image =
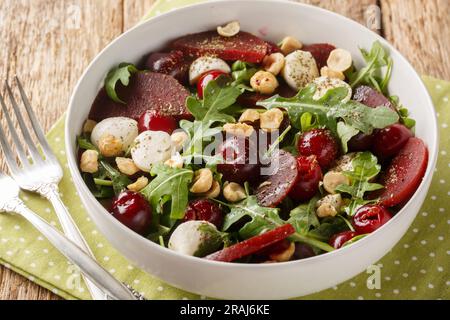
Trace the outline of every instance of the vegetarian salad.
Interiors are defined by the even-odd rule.
[[[187,35],[171,41],[162,51],[148,53],[138,64],[120,63],[109,72],[78,138],[80,170],[93,195],[123,224],[150,240],[179,253],[216,261],[250,263],[271,263],[301,259],[332,251],[351,244],[376,230],[389,221],[416,191],[424,175],[428,160],[428,152],[423,140],[414,137],[414,120],[408,117],[408,110],[387,90],[393,65],[388,53],[378,41],[369,48],[360,50],[366,65],[356,69],[350,52],[327,43],[306,44],[288,35],[277,45],[240,30],[239,22],[235,21],[214,30]]]

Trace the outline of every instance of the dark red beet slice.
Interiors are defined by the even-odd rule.
[[[126,116],[137,120],[141,114],[150,109],[155,110],[162,115],[174,116],[176,119],[189,118],[190,114],[185,105],[186,98],[189,96],[188,90],[179,83],[176,79],[171,76],[159,73],[147,72],[139,72],[133,75],[128,86],[124,87],[119,83],[117,86],[117,91],[119,96],[126,104],[117,103],[111,100],[107,95],[104,89],[99,92],[91,108],[89,119],[100,121],[108,117]]]
[[[276,243],[286,238],[295,233],[294,227],[290,224],[285,224],[274,229],[253,237],[211,254],[205,257],[205,259],[216,261],[230,262],[249,255],[255,253]]]
[[[296,158],[288,152],[280,150],[278,154],[274,155],[274,157],[278,157],[278,164],[274,171],[274,174],[270,175],[266,181],[259,186],[256,192],[256,196],[259,204],[266,207],[275,207],[285,198],[286,198],[290,191],[296,183],[298,175],[297,164]]]
[[[268,41],[267,44],[268,48],[267,55],[274,53],[281,52],[281,51],[277,44],[273,43]]]
[[[316,61],[319,71],[322,67],[327,65],[327,61],[331,51],[332,51],[337,48],[336,47],[330,44],[324,43],[318,43],[316,44],[304,45],[302,49],[301,50],[310,52],[312,54]]]
[[[369,107],[375,108],[376,107],[383,106],[388,107],[394,110],[395,109],[391,102],[381,93],[371,87],[362,85],[356,88],[353,96],[353,100],[355,100]]]
[[[380,199],[381,204],[387,207],[395,206],[406,202],[414,193],[420,184],[425,173],[428,161],[428,151],[424,143],[421,139],[413,137],[409,139],[405,146],[400,151],[392,160],[383,177],[381,182],[385,187],[381,193]]]
[[[222,59],[230,61],[240,60],[252,63],[260,63],[268,51],[268,44],[261,39],[249,33],[240,31],[237,35],[230,37],[223,37],[218,35],[216,31],[208,31],[181,37],[172,42],[171,47],[174,49],[181,50],[187,55],[194,57],[198,57],[204,55],[214,55]]]

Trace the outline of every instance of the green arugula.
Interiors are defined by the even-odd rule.
[[[400,117],[400,122],[410,129],[413,129],[416,123],[417,122],[413,119],[409,117],[409,111],[407,108],[400,104],[398,96],[390,96],[389,99],[396,109],[397,110]]]
[[[193,171],[188,169],[182,168],[181,169],[168,167],[162,164],[157,164],[152,167],[150,174],[155,177],[144,189],[139,192],[148,200],[155,212],[161,214],[163,206],[166,202],[171,201],[170,219],[182,219],[188,202],[188,186],[193,177]]]
[[[351,202],[345,209],[348,215],[352,216],[359,207],[368,203],[374,202],[374,200],[364,200],[364,196],[366,192],[375,191],[384,187],[380,184],[369,182],[379,174],[381,167],[378,163],[377,159],[371,152],[361,152],[352,161],[352,170],[343,172],[351,181],[351,185],[340,184],[342,185],[337,186],[336,191],[349,194],[351,197]]]
[[[122,174],[107,162],[104,160],[100,160],[99,162],[100,166],[99,171],[102,172],[105,177],[108,177],[111,182],[114,192],[117,195],[124,190],[125,190],[128,185],[132,183],[130,179],[125,175]],[[99,178],[103,181],[104,179]]]
[[[293,225],[293,226],[297,232],[302,235],[307,235],[311,228],[316,228],[320,226],[320,223],[315,212],[315,206],[318,199],[317,197],[313,197],[307,204],[302,204],[293,209],[290,213],[290,217],[287,222]]]
[[[349,229],[347,225],[344,220],[338,217],[329,217],[323,219],[318,227],[313,229],[309,231],[308,236],[319,241],[328,242],[331,237],[335,234],[345,231]]]
[[[343,152],[346,153],[348,152],[348,143],[352,137],[356,136],[359,132],[357,129],[350,125],[349,125],[342,121],[337,122],[337,134],[340,139]]]
[[[349,79],[350,86],[353,88],[360,84],[365,84],[374,88],[378,91],[384,94],[387,94],[387,87],[391,76],[393,63],[392,59],[390,57],[388,52],[384,49],[379,41],[375,41],[372,46],[369,52],[364,49],[360,49],[362,55],[367,65],[358,71],[350,71],[347,75]],[[383,68],[386,67],[386,71],[383,76]]]
[[[251,220],[244,225],[239,231],[239,236],[244,239],[247,239],[287,223],[292,223],[295,228],[299,227],[301,231],[301,227],[303,219],[303,215],[298,211],[293,213],[288,221],[285,221],[279,217],[279,208],[273,208],[263,207],[258,204],[255,196],[248,196],[247,198],[236,204],[230,204],[222,203],[230,208],[230,212],[225,217],[223,227],[224,231],[228,230],[233,224],[245,217],[250,217]],[[303,234],[297,231],[290,238],[294,241],[306,243],[325,251],[333,251],[334,249],[326,243],[317,240],[308,236],[308,234]]]
[[[243,61],[238,60],[233,63],[232,68],[232,76],[233,80],[232,85],[244,90],[251,91],[255,91],[251,87],[249,83],[251,78],[258,70],[254,65]]]
[[[309,113],[314,115],[319,126],[325,126],[331,130],[337,135],[337,124],[340,119],[348,126],[363,133],[370,134],[375,128],[380,129],[397,122],[399,118],[396,112],[388,108],[370,108],[358,102],[351,100],[346,103],[344,99],[347,95],[349,89],[342,87],[329,90],[323,97],[315,101],[313,97],[317,87],[313,83],[301,90],[297,95],[291,98],[284,98],[276,95],[266,100],[256,103],[268,109],[277,108],[282,108],[286,110],[294,127],[301,129],[301,118],[304,113]]]
[[[186,131],[190,139],[188,145],[183,153],[183,157],[188,157],[188,161],[193,157],[203,155],[203,143],[210,140],[222,131],[221,124],[226,123],[231,123],[235,122],[234,117],[228,114],[229,107],[233,105],[238,97],[241,93],[240,89],[228,83],[223,83],[224,79],[220,77],[216,80],[210,81],[204,90],[204,97],[201,101],[191,96],[187,98],[186,105],[189,111],[191,112],[195,119],[193,122],[185,120],[180,121],[180,127]]]
[[[98,151],[98,150],[95,145],[92,144],[87,136],[85,136],[81,135],[77,137],[77,142],[78,146],[80,149],[89,150],[94,150]]]
[[[107,75],[105,81],[105,88],[108,95],[114,102],[125,104],[125,102],[120,99],[117,94],[116,89],[116,85],[119,80],[124,86],[128,86],[131,75],[139,71],[133,64],[129,63],[122,63],[110,70]]]

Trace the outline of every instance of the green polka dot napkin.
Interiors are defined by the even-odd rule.
[[[450,83],[427,77],[422,78],[430,92],[437,110],[441,139],[437,172],[424,205],[408,232],[390,253],[375,265],[381,276],[380,289],[368,289],[367,282],[371,274],[363,273],[350,280],[330,289],[302,298],[311,299],[450,299],[449,259],[450,251],[448,243],[450,220],[450,138],[448,125],[450,121]],[[76,271],[52,245],[29,224],[20,217],[3,213],[0,217],[0,263],[66,299],[90,299],[89,295]],[[205,298],[174,288],[136,268],[112,247],[108,242],[97,230],[84,209],[73,185],[67,165],[64,148],[64,117],[55,124],[47,136],[48,140],[64,169],[64,178],[60,185],[63,199],[99,262],[118,279],[129,284],[149,299],[194,299]],[[23,192],[22,197],[26,204],[53,225],[59,227],[56,216],[48,202],[38,196]],[[201,1],[199,0],[167,0],[157,2],[146,18],[182,5]]]

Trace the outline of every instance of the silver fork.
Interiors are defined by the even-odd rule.
[[[37,193],[49,200],[54,208],[65,235],[80,247],[93,258],[95,259],[93,254],[60,197],[58,185],[63,176],[63,171],[58,161],[45,138],[44,134],[32,109],[30,103],[18,78],[15,77],[22,101],[24,105],[34,131],[39,143],[42,155],[35,144],[26,125],[12,91],[7,81],[5,83],[5,87],[10,99],[24,139],[24,143],[21,142],[11,119],[8,113],[4,99],[0,93],[0,103],[13,140],[19,161],[20,167],[17,163],[12,149],[7,142],[4,130],[0,127],[0,142],[5,155],[6,160],[12,176],[22,189]],[[111,298],[106,295],[105,292],[89,279],[84,278],[86,284],[93,299],[100,300]],[[125,285],[121,284],[123,289],[119,292],[115,292],[115,297],[119,296],[123,298],[133,299],[134,297],[128,290]]]
[[[78,266],[83,274],[93,283],[98,287],[102,287],[112,297],[119,299],[129,299],[133,298],[128,291],[123,289],[123,285],[104,269],[92,258],[74,243],[67,238],[38,215],[32,211],[20,200],[19,195],[20,188],[17,184],[11,177],[4,175],[0,171],[0,213],[5,212],[16,213],[20,215],[32,224],[37,229],[65,256],[73,263]]]

